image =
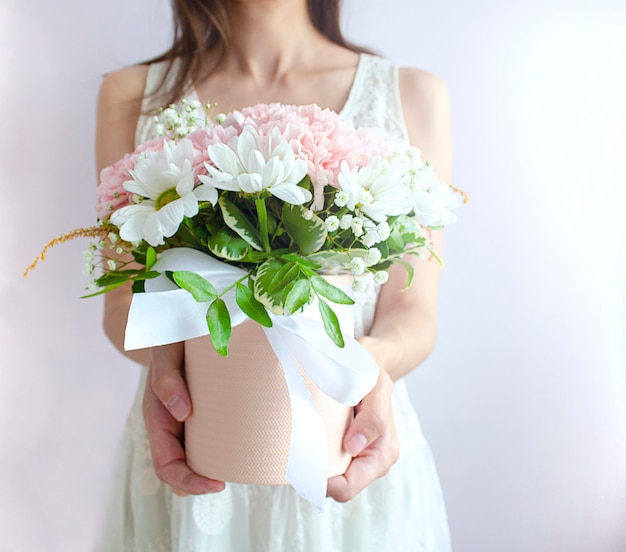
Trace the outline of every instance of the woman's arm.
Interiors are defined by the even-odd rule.
[[[105,332],[117,349],[126,356],[145,366],[150,366],[143,402],[143,412],[152,452],[155,471],[160,478],[171,485],[176,494],[194,493],[199,494],[221,490],[225,485],[220,482],[215,482],[194,474],[185,463],[185,456],[180,440],[184,421],[191,413],[191,403],[182,373],[183,355],[183,343],[133,351],[125,351],[123,346],[125,329],[132,296],[131,285],[127,284],[106,293],[103,324]],[[147,66],[135,66],[106,75],[101,87],[98,102],[96,145],[96,157],[98,173],[105,167],[117,162],[125,154],[135,149],[134,138],[147,76]],[[127,256],[124,261],[130,260]]]
[[[96,162],[98,175],[103,168],[113,164],[135,148],[134,139],[135,131],[140,111],[147,73],[147,67],[137,66],[128,68],[106,75],[101,86],[98,101],[96,137]],[[148,350],[124,351],[123,343],[127,317],[132,296],[130,283],[104,294],[104,313],[103,324],[106,335],[121,353],[144,365],[148,365],[150,357]],[[115,254],[107,251],[107,254]]]
[[[340,501],[350,500],[375,479],[385,474],[398,458],[399,452],[392,410],[392,381],[405,375],[423,361],[433,348],[436,334],[436,309],[440,267],[434,259],[428,260],[408,256],[407,260],[416,270],[411,288],[404,290],[406,278],[405,269],[398,264],[391,267],[389,281],[382,286],[378,301],[374,322],[369,334],[360,339],[378,363],[381,373],[377,384],[356,408],[356,415],[344,438],[344,448],[353,456],[353,460],[345,474],[328,480],[328,494]],[[451,169],[451,142],[449,101],[446,88],[442,81],[432,74],[412,69],[400,71],[400,88],[405,118],[411,143],[421,148],[423,159],[433,163],[441,179],[449,181]],[[436,252],[441,254],[442,238],[441,232],[433,232],[432,243]]]

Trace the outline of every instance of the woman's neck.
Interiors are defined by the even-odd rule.
[[[270,84],[281,79],[297,65],[315,56],[315,50],[328,41],[314,27],[309,17],[306,0],[245,0],[229,4],[229,15],[231,34],[231,41],[219,68],[231,74],[236,73],[252,79],[262,85]]]

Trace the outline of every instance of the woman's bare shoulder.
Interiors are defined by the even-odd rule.
[[[123,103],[140,101],[143,97],[149,66],[147,65],[133,65],[106,74],[103,79],[100,90],[100,98],[105,101],[115,103],[119,102]]]
[[[418,146],[422,151],[424,158],[437,162],[440,169],[443,173],[449,173],[451,144],[450,100],[447,86],[439,76],[424,70],[412,68],[399,68],[399,87],[405,121],[411,143]]]
[[[135,146],[135,132],[140,113],[148,71],[148,65],[138,65],[125,68],[109,73],[105,76],[101,85],[98,100],[96,142],[96,158],[98,171],[118,160],[124,154],[133,150]]]

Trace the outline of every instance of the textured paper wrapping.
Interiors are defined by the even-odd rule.
[[[193,413],[185,425],[185,444],[188,465],[197,473],[216,480],[247,484],[288,484],[285,478],[291,435],[291,406],[284,372],[261,327],[256,323],[249,321],[234,328],[228,357],[221,357],[214,350],[207,335],[185,341],[185,359],[186,375],[193,406]],[[324,394],[304,375],[304,379],[324,422],[328,443],[329,477],[344,473],[352,459],[342,448],[342,439],[353,415],[353,408],[341,404]],[[353,306],[331,305],[339,317],[344,334],[353,335],[354,321]],[[317,305],[311,305],[304,316],[319,318]],[[343,276],[327,278],[335,285],[347,281]]]

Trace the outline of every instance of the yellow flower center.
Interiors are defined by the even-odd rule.
[[[171,188],[164,191],[156,198],[155,203],[156,210],[159,210],[168,204],[180,198],[180,197],[175,188]]]

